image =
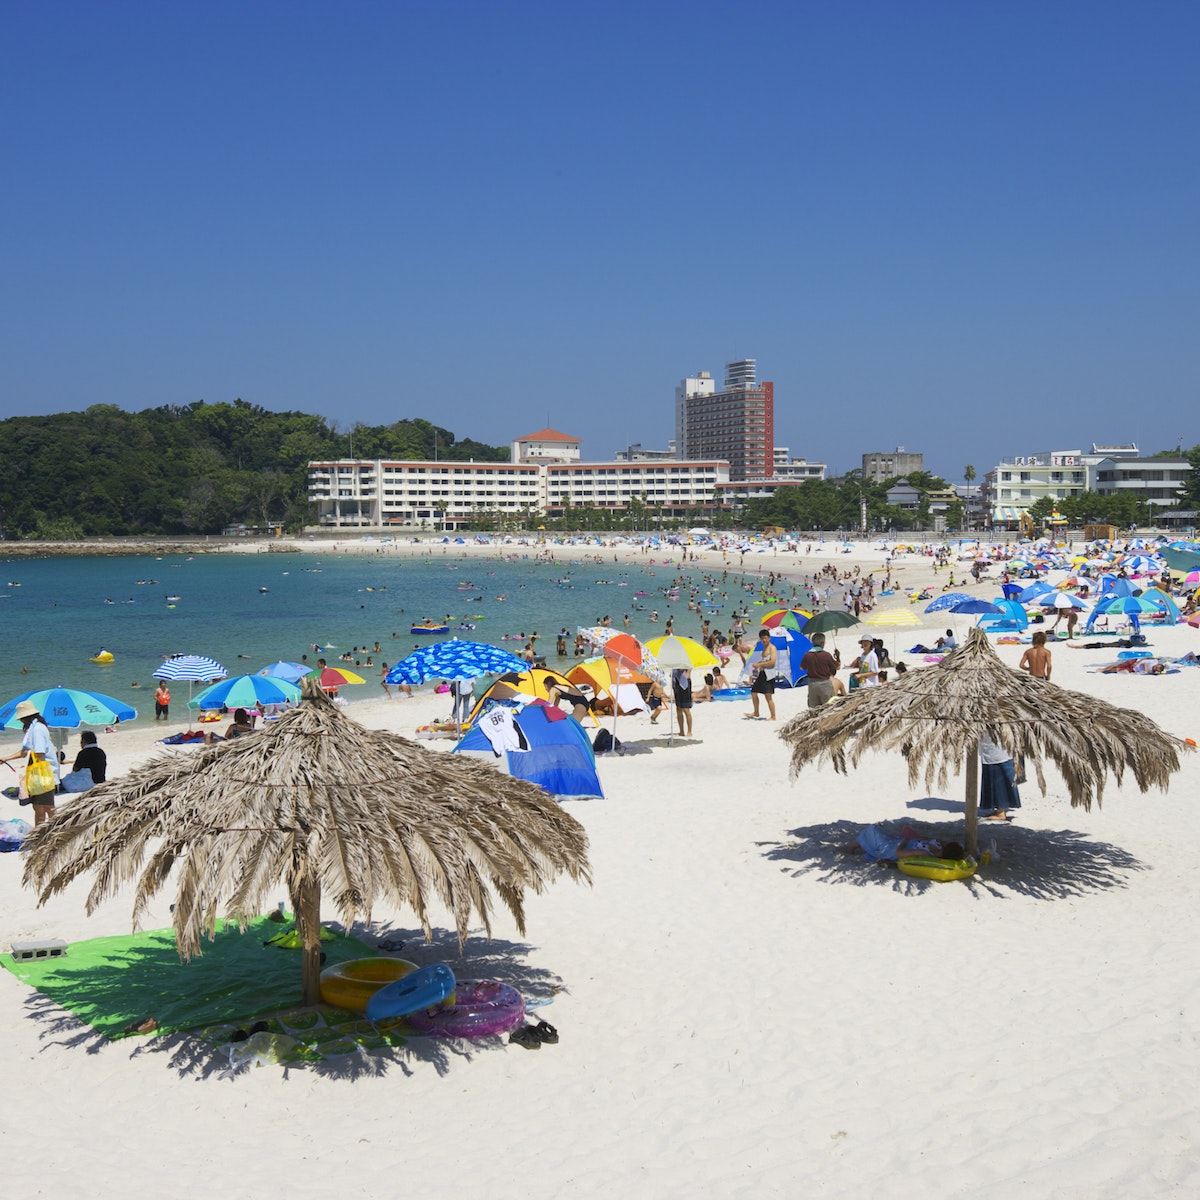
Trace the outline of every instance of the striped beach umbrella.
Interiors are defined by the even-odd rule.
[[[212,682],[227,675],[226,669],[212,658],[196,655],[177,655],[167,659],[152,674],[154,678],[173,681]]]

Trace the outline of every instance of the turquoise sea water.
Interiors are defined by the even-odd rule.
[[[646,637],[661,634],[667,614],[675,614],[675,632],[698,636],[701,617],[687,611],[687,590],[674,603],[655,593],[681,574],[708,594],[699,574],[657,561],[582,563],[547,562],[523,557],[465,558],[436,550],[433,557],[343,556],[310,553],[5,560],[0,567],[0,703],[22,692],[59,685],[103,692],[137,706],[140,721],[153,720],[152,671],[172,652],[214,656],[231,675],[253,672],[274,661],[325,658],[332,665],[355,646],[367,684],[342,690],[347,701],[378,698],[381,663],[395,664],[417,645],[438,639],[411,635],[410,627],[424,618],[452,616],[450,637],[488,641],[519,653],[522,633],[538,632],[537,650],[556,666],[554,636],[563,625],[571,632],[608,614],[618,628],[628,612],[631,632]],[[746,598],[731,573],[719,621]],[[172,718],[185,719],[186,683],[173,685]],[[88,661],[101,647],[112,652],[116,662],[102,667]],[[477,625],[473,632],[455,628],[464,617]],[[648,620],[652,608],[661,614],[658,625]]]

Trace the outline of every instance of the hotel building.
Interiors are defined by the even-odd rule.
[[[669,516],[720,503],[718,488],[730,479],[729,463],[720,460],[582,462],[579,440],[549,429],[513,441],[513,454],[521,460],[509,463],[340,460],[308,463],[308,499],[315,506],[317,526],[324,528],[436,527],[455,530],[487,513],[501,520],[524,521],[539,515],[559,515],[569,508],[586,507],[624,509],[637,502]]]
[[[721,460],[729,463],[731,481],[769,479],[774,473],[774,386],[772,382],[756,383],[756,359],[744,359],[727,363],[724,391],[716,392],[714,382],[707,372],[699,372],[696,377],[683,380],[676,390],[676,444],[683,459]]]

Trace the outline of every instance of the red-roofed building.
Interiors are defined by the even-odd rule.
[[[547,428],[514,440],[511,444],[511,462],[515,464],[522,463],[539,464],[579,462],[581,457],[581,439]]]

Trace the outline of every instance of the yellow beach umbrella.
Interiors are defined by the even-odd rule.
[[[720,660],[701,643],[692,639],[675,635],[669,635],[651,639],[644,644],[661,666],[674,669],[681,668],[693,669],[719,665]]]
[[[861,620],[865,624],[886,627],[918,626],[924,623],[908,608],[895,608],[869,614]]]

